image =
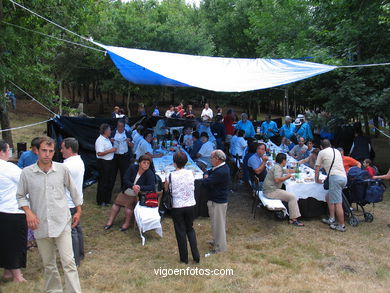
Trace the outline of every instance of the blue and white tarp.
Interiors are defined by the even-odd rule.
[[[242,92],[269,88],[291,83],[330,71],[338,67],[298,60],[288,59],[254,59],[210,57],[134,49],[96,44],[106,50],[124,78],[133,83],[138,84],[184,87],[195,87],[218,92]]]

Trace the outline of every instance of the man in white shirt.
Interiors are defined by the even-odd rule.
[[[329,140],[325,139],[321,143],[321,151],[319,152],[315,166],[315,181],[319,184],[323,184],[323,181],[319,179],[319,173],[321,168],[324,168],[329,178],[329,191],[326,198],[327,200],[329,211],[329,219],[323,219],[322,222],[329,224],[331,229],[336,230],[344,233],[346,230],[344,222],[344,213],[342,203],[342,191],[347,183],[347,179],[341,154],[337,149],[332,148]],[[336,216],[338,222],[336,224]]]
[[[213,112],[211,108],[209,108],[209,104],[207,102],[205,105],[205,108],[202,110],[201,117],[204,121],[212,120],[213,116]]]
[[[64,164],[68,169],[78,192],[81,197],[82,202],[83,200],[83,181],[85,169],[84,163],[79,154],[78,156],[79,145],[78,141],[74,137],[65,138],[61,144],[61,152],[63,156],[64,160]],[[76,265],[80,267],[80,262],[84,257],[84,238],[82,228],[79,222],[75,227],[72,227],[71,235],[72,237],[72,243],[75,261]],[[67,200],[68,206],[70,210],[72,217],[76,212],[76,208],[70,194],[69,190],[66,190]]]
[[[198,153],[196,156],[198,158],[197,163],[200,168],[204,171],[207,169],[212,167],[211,160],[211,154],[214,150],[214,145],[211,141],[210,143],[208,135],[206,132],[202,132],[201,135],[200,139],[203,143],[203,144]]]

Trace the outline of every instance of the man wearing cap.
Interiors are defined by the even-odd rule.
[[[312,140],[314,139],[313,134],[311,128],[309,124],[305,119],[304,115],[300,114],[296,117],[300,119],[301,123],[302,123],[300,128],[296,132],[298,136],[303,137],[305,140],[306,141],[310,139],[311,140]]]
[[[280,135],[280,136],[288,138],[290,140],[292,139],[290,138],[294,135],[295,131],[295,126],[292,122],[291,124],[291,118],[290,116],[286,116],[285,119],[285,124],[281,127],[279,131]]]

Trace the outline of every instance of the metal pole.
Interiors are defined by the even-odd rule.
[[[289,114],[289,107],[288,92],[288,87],[285,87],[285,106],[286,104],[285,108],[286,106],[285,110],[286,108],[285,115],[288,116]]]

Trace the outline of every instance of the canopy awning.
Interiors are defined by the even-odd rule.
[[[195,87],[218,92],[243,92],[274,87],[291,83],[330,71],[338,67],[292,59],[254,59],[211,57],[135,49],[103,45],[95,42],[95,44],[105,49],[124,78],[133,83],[138,84],[183,87]]]

